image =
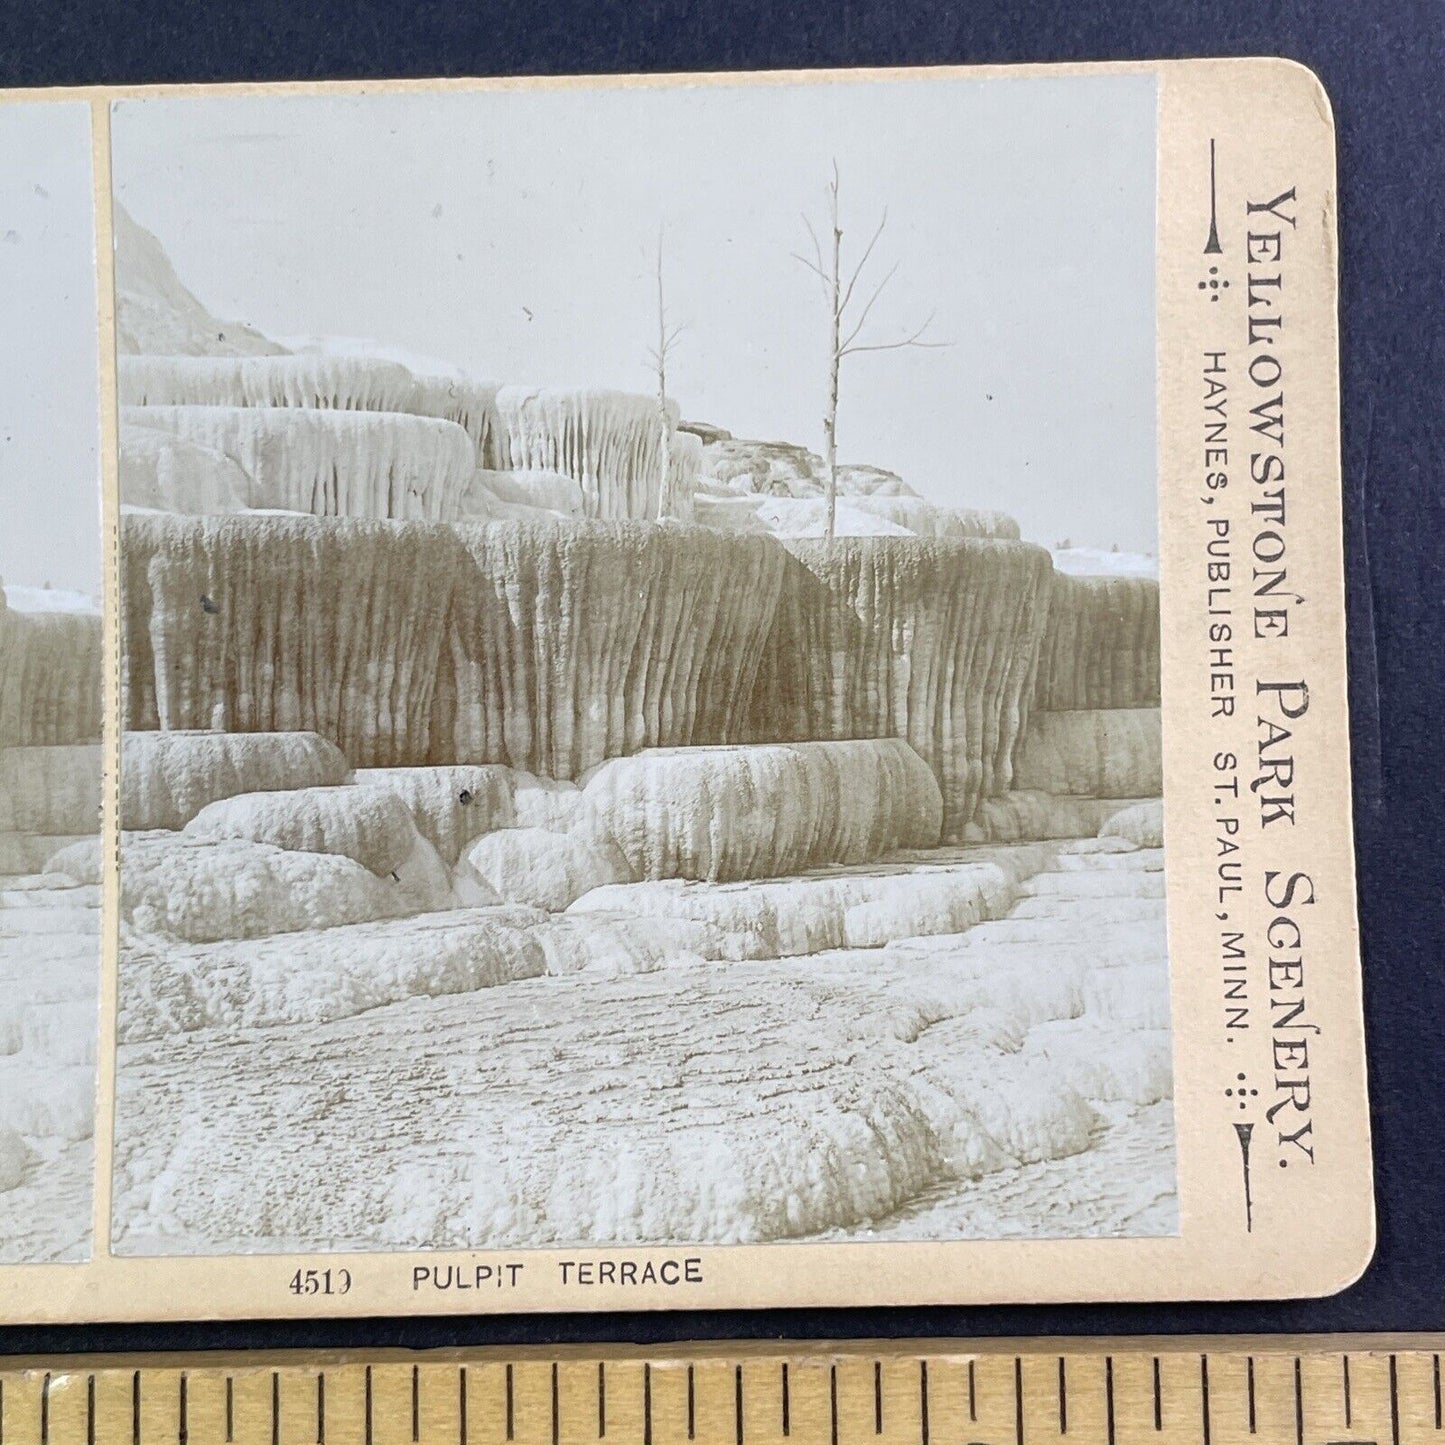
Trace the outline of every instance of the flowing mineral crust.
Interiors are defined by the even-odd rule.
[[[1147,559],[1032,547],[1005,513],[940,507],[880,467],[840,465],[836,540],[825,542],[824,464],[803,445],[736,438],[644,395],[495,383],[322,338],[282,345],[205,313],[146,231],[118,220],[122,403],[122,928],[114,1228],[124,1254],[806,1239],[1127,1236],[1176,1230],[1160,772],[1158,587]],[[72,703],[99,677],[99,632],[87,621],[30,626],[0,613],[0,759],[29,756],[0,774],[24,893],[73,912],[98,892],[100,850],[78,825],[92,799],[42,784],[99,722]],[[17,1169],[18,1145],[0,1134],[0,1208]]]

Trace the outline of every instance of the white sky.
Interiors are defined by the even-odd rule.
[[[440,95],[125,101],[115,108],[116,190],[137,221],[159,235],[184,282],[220,317],[245,321],[272,335],[359,335],[448,360],[490,380],[650,389],[646,352],[655,328],[650,251],[664,226],[669,313],[688,325],[671,366],[670,387],[686,415],[750,436],[822,446],[828,319],[817,282],[788,253],[809,247],[800,212],[819,218],[833,159],[841,170],[845,253],[857,255],[885,204],[890,217],[873,265],[900,268],[873,312],[872,337],[893,340],[935,312],[934,334],[950,348],[856,356],[845,362],[839,429],[840,459],[890,467],[935,501],[1009,510],[1033,540],[1155,551],[1154,177],[1155,88],[1151,76],[551,90]]]
[[[0,104],[0,577],[10,584],[64,588],[98,596],[100,588],[100,499],[98,448],[98,340],[89,106],[82,102]]]

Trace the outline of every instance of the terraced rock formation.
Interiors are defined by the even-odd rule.
[[[1056,572],[1048,623],[1039,646],[1035,706],[1042,710],[1121,709],[1159,706],[1160,697],[1159,587],[1155,579],[1144,577],[1076,576]]]
[[[100,831],[102,622],[94,611],[18,609],[0,589],[0,1264],[76,1261],[88,1252],[91,1228],[92,1149],[100,965],[99,888],[49,870],[51,855]],[[29,599],[42,608],[51,600],[42,588]]]
[[[94,612],[60,611],[22,612],[6,604],[0,590],[0,747],[49,746],[99,741],[101,734],[102,667],[103,663],[101,618]]]
[[[1159,854],[1113,838],[1052,850],[992,923],[857,948],[725,964],[707,961],[708,929],[646,928],[599,913],[567,941],[554,937],[574,921],[496,909],[189,950],[137,946],[130,958],[120,1105],[119,1246],[124,1253],[321,1248],[457,1248],[845,1237],[936,1237],[941,1216],[958,1237],[1055,1237],[1169,1233],[1174,1227],[1168,1016]],[[575,965],[600,945],[602,967],[559,973],[547,944]],[[312,1147],[318,1126],[335,1142],[323,1161]],[[176,1030],[185,1030],[184,1070],[177,1070]]]
[[[1072,548],[1059,568],[1005,513],[940,506],[878,466],[839,467],[838,540],[827,546],[821,461],[804,446],[738,439],[636,393],[505,385],[316,338],[281,345],[213,317],[178,281],[155,241],[121,221],[123,683],[120,1039],[114,1232],[121,1253],[855,1238],[1120,1236],[1176,1229],[1162,853],[1158,589],[1141,557],[1128,578],[1084,576],[1096,554]],[[91,675],[79,641],[30,637],[0,620],[0,784],[13,775],[7,826],[36,896],[94,890],[104,874],[98,840],[66,832],[94,813],[94,793],[58,780],[74,744],[55,721]],[[0,1222],[10,1175],[32,1167],[0,1134]]]
[[[994,540],[927,542],[918,539],[840,538],[834,543],[787,543],[789,560],[754,699],[753,730],[758,739],[895,737],[905,738],[936,773],[943,798],[943,840],[959,841],[981,798],[1008,791],[1013,751],[1028,709],[1028,693],[1039,636],[1047,620],[1053,575],[1046,552],[1026,544]]]

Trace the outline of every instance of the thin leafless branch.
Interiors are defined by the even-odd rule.
[[[790,257],[798,261],[816,275],[826,289],[831,282],[825,272],[799,252],[790,252]]]
[[[840,305],[840,312],[846,312],[857,283],[883,232],[887,221],[887,210],[885,206],[877,227],[866,247],[862,256],[845,287]]]
[[[897,271],[900,263],[896,263],[883,277],[862,309],[857,321],[841,344],[841,351],[845,353],[847,349],[860,335],[874,304]]]
[[[802,219],[814,246],[817,270],[822,274],[824,270],[823,255],[821,245],[815,229],[807,213],[802,213]]]
[[[910,348],[929,349],[944,349],[954,344],[947,341],[929,341],[921,339],[934,318],[932,313],[911,336],[893,342],[865,344],[847,347],[840,351],[840,355],[845,355]]]

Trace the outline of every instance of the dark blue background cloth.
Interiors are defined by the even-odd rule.
[[[952,0],[509,0],[358,0],[329,8],[309,0],[133,0],[125,6],[12,0],[0,10],[0,83],[7,86],[282,79],[328,79],[1283,55],[1313,67],[1334,102],[1341,178],[1343,438],[1355,809],[1380,1239],[1376,1260],[1357,1285],[1332,1300],[1245,1304],[809,1311],[20,1329],[0,1332],[0,1352],[209,1347],[413,1345],[751,1337],[965,1336],[1019,1334],[1420,1330],[1445,1328],[1445,1057],[1442,877],[1445,873],[1445,692],[1441,662],[1445,645],[1445,119],[1445,0]]]

